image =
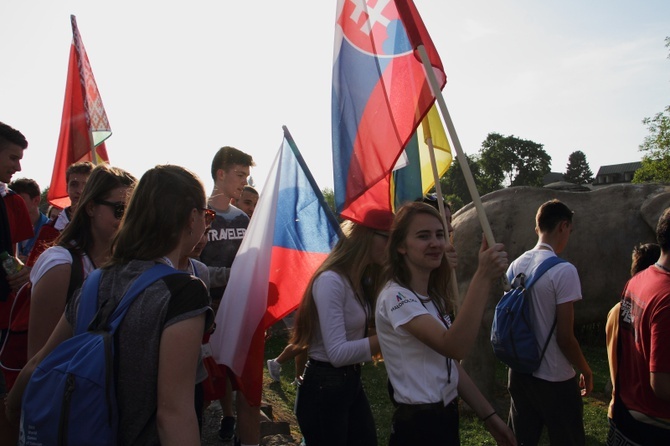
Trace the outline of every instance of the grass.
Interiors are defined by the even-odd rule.
[[[586,433],[586,446],[604,445],[608,429],[607,412],[610,396],[604,389],[609,381],[609,372],[604,340],[604,330],[603,325],[580,330],[577,335],[586,358],[594,373],[594,392],[584,399],[584,421]],[[387,445],[393,409],[387,391],[387,376],[383,361],[377,364],[369,363],[362,368],[362,377],[376,423],[379,445]],[[265,396],[273,405],[282,404],[284,411],[293,411],[296,389],[291,383],[295,376],[295,369],[292,363],[283,365],[281,383],[265,386]],[[494,441],[478,419],[471,411],[461,409],[461,441],[463,445],[495,445]],[[508,396],[505,388],[507,376],[506,368],[501,362],[496,370],[496,397],[508,402]],[[274,358],[282,351],[287,341],[285,337],[275,335],[266,342],[266,358]],[[299,429],[296,424],[293,428],[294,438],[300,439]],[[541,441],[539,445],[549,445],[546,435]],[[276,411],[281,408],[272,407]]]

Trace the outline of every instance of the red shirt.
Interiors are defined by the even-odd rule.
[[[627,408],[650,416],[670,419],[670,403],[657,398],[650,385],[650,372],[670,373],[670,299],[670,274],[654,265],[630,278],[624,290],[621,304],[619,337],[622,347],[618,362],[619,384],[616,390]]]

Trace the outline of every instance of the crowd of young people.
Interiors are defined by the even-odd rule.
[[[532,271],[544,258],[562,253],[573,229],[572,211],[556,199],[541,205],[536,216],[537,245],[510,264],[502,244],[491,246],[482,238],[478,266],[455,318],[454,299],[448,292],[456,255],[449,241],[452,225],[428,202],[405,203],[396,213],[372,209],[359,221],[343,221],[340,240],[310,281],[297,312],[289,350],[307,360],[297,382],[296,414],[306,445],[377,445],[377,423],[391,423],[390,445],[459,444],[459,400],[463,400],[482,421],[498,445],[537,444],[544,427],[552,444],[585,444],[582,397],[592,391],[592,373],[575,338],[573,303],[582,297],[577,271],[569,262],[556,267],[534,286],[533,314],[543,339],[554,321],[557,327],[539,369],[530,375],[509,371],[511,407],[508,419],[504,421],[459,363],[473,347],[493,284],[504,274]],[[115,305],[133,281],[154,264],[163,263],[191,274],[167,277],[148,287],[130,309],[117,336],[118,354],[114,360],[122,444],[200,444],[203,410],[212,400],[220,400],[223,412],[218,437],[244,445],[259,444],[259,407],[251,407],[245,398],[237,398],[224,367],[208,362],[207,345],[213,317],[228,282],[230,269],[258,199],[258,192],[247,184],[253,157],[233,147],[222,147],[213,157],[211,173],[215,185],[208,198],[197,175],[182,167],[166,165],[147,170],[138,181],[124,169],[87,163],[72,165],[67,173],[71,204],[52,220],[27,207],[37,202],[28,182],[15,182],[19,195],[4,187],[0,206],[0,248],[16,255],[24,270],[11,275],[0,270],[0,312],[3,348],[6,343],[13,300],[23,285],[31,288],[30,316],[24,364],[19,374],[3,370],[2,386],[8,393],[0,431],[18,426],[23,392],[37,364],[74,333],[81,291],[77,288],[95,268],[103,270],[98,299],[100,306]],[[669,419],[666,353],[658,337],[667,332],[668,222],[668,211],[660,219],[658,234],[661,254],[650,273],[635,275],[624,292],[625,313],[617,317],[613,368],[614,402],[611,412],[611,441],[617,444],[645,444],[667,436]],[[384,359],[390,399],[395,407],[392,420],[374,420],[361,378],[362,363]],[[28,140],[18,131],[0,122],[0,181],[8,184],[19,165]],[[620,378],[625,375],[642,381],[643,401]],[[637,333],[644,334],[644,346],[636,344]],[[620,363],[623,355],[638,365]]]

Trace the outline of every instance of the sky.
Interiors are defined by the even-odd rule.
[[[333,188],[330,121],[333,46],[336,0],[245,1],[205,0],[186,2],[131,1],[3,0],[0,4],[0,120],[22,131],[30,142],[23,159],[23,171],[13,176],[34,178],[42,188],[49,185],[58,139],[72,33],[69,16],[74,13],[113,133],[106,143],[111,163],[138,176],[155,165],[169,163],[185,166],[200,176],[209,193],[213,184],[210,173],[211,159],[218,148],[229,144],[252,155],[256,163],[251,175],[260,191],[283,138],[282,125],[288,128],[320,188]],[[495,132],[541,143],[552,158],[552,171],[564,172],[571,152],[583,150],[594,176],[602,165],[639,161],[643,154],[637,149],[649,132],[641,122],[670,106],[670,61],[664,39],[670,35],[670,0],[564,0],[560,2],[473,0],[414,0],[443,61],[448,81],[443,93],[464,152],[475,156],[489,133]]]

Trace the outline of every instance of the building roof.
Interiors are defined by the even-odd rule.
[[[631,162],[627,163],[603,166],[600,167],[596,176],[614,174],[619,173],[634,172],[641,167],[641,162]]]
[[[559,172],[551,172],[549,173],[544,175],[543,178],[543,184],[546,185],[553,183],[558,182],[564,181],[564,174]]]

